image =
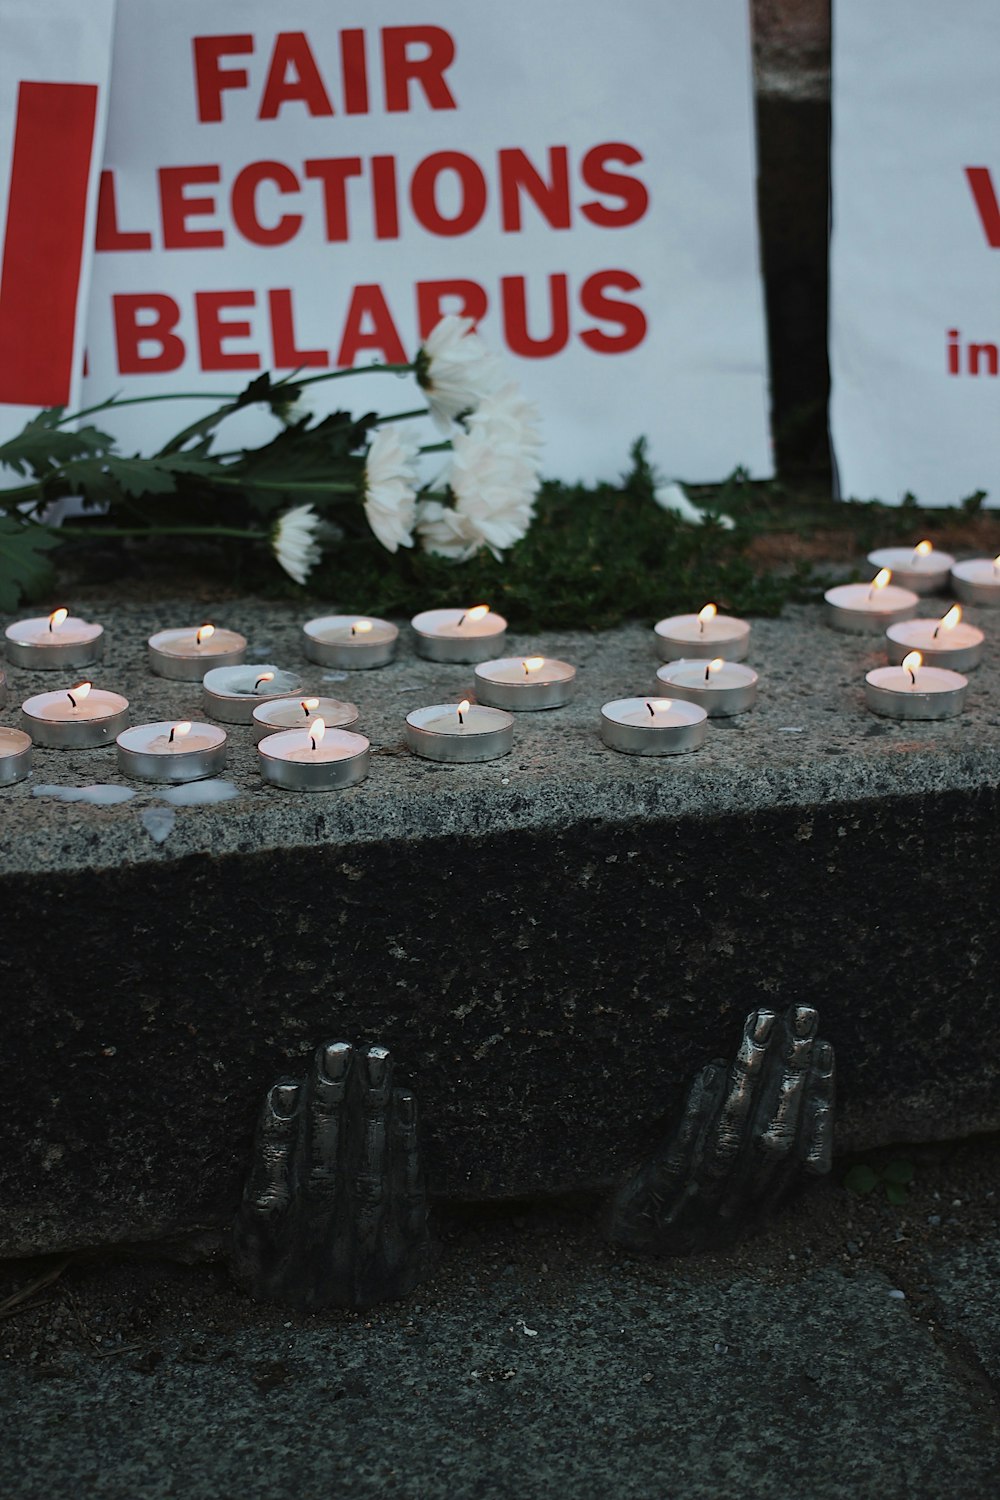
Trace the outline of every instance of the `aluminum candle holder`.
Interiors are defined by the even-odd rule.
[[[886,568],[891,570],[894,583],[919,595],[937,592],[946,587],[955,558],[946,552],[932,548],[929,543],[921,542],[916,548],[896,547],[877,549],[868,555],[868,561],[876,570]]]
[[[268,734],[257,746],[259,768],[262,776],[269,783],[288,790],[315,792],[337,790],[358,784],[368,776],[370,762],[369,741],[364,736],[339,729],[325,729],[321,738],[312,738],[307,727]]]
[[[572,698],[577,670],[570,664],[560,660],[541,657],[515,658],[488,661],[477,666],[474,674],[478,703],[513,712],[543,710],[563,706]]]
[[[390,622],[378,618],[343,615],[329,615],[308,621],[303,627],[306,655],[311,661],[345,670],[363,670],[385,666],[394,660],[398,642],[398,628]]]
[[[889,584],[877,588],[874,582],[839,585],[825,592],[826,622],[833,628],[845,633],[861,634],[882,633],[889,624],[913,618],[919,605],[919,597],[912,591]]]
[[[507,621],[486,606],[476,606],[467,610],[454,608],[429,610],[417,614],[411,621],[417,654],[426,659],[444,663],[465,664],[484,662],[495,658],[505,645]]]
[[[654,631],[657,650],[662,660],[670,662],[680,659],[701,660],[723,657],[728,661],[742,661],[748,653],[751,630],[749,623],[738,618],[718,614],[713,605],[707,605],[699,613],[670,617],[655,623]]]
[[[93,689],[86,683],[62,692],[49,692],[33,696],[22,703],[21,724],[36,745],[67,749],[94,748],[111,745],[119,733],[128,726],[128,700],[121,695],[100,689]]]
[[[917,650],[928,665],[966,672],[976,667],[982,659],[985,637],[980,629],[960,620],[948,627],[944,622],[950,617],[946,615],[943,620],[916,618],[889,626],[886,632],[888,661],[893,664],[900,664],[911,651]],[[955,614],[961,613],[956,605]]]
[[[148,639],[148,660],[150,668],[155,674],[172,680],[201,682],[206,672],[215,667],[238,665],[244,661],[247,645],[246,638],[236,632],[207,625],[159,631]]]
[[[7,786],[25,779],[30,773],[32,766],[32,742],[29,736],[21,730],[0,726],[0,786]]]
[[[601,709],[601,736],[606,746],[622,753],[644,756],[663,756],[690,753],[700,749],[706,737],[707,715],[704,708],[686,701],[660,698],[627,698],[606,703]]]
[[[748,711],[754,707],[757,695],[758,674],[745,664],[717,660],[712,662],[683,660],[665,664],[656,671],[656,692],[702,706],[709,718],[734,716]]]
[[[294,729],[304,729],[317,716],[323,720],[327,729],[345,729],[359,722],[359,709],[352,703],[325,697],[303,697],[286,696],[260,703],[254,708],[252,718],[255,744],[277,732]]]
[[[236,724],[251,724],[255,707],[265,701],[288,696],[301,685],[297,675],[269,664],[242,664],[237,666],[215,667],[205,673],[202,689],[204,711],[220,722]]]
[[[462,764],[483,762],[504,756],[512,749],[514,720],[509,713],[492,707],[465,702],[461,704],[434,705],[415,710],[406,716],[405,737],[409,749],[418,756],[443,763]]]
[[[6,628],[6,655],[11,662],[31,670],[66,670],[90,665],[103,658],[105,642],[103,627],[69,615],[61,608],[48,617],[32,618],[16,622]]]
[[[865,680],[865,697],[867,706],[875,714],[900,720],[939,720],[954,717],[961,713],[965,703],[967,680],[962,674],[944,668],[919,666],[912,675],[903,666],[887,666],[868,671]]]
[[[130,728],[118,735],[117,742],[118,764],[122,773],[132,778],[150,782],[181,783],[215,776],[224,769],[227,757],[227,735],[219,726],[199,722],[183,723],[164,721]]]
[[[951,571],[951,585],[956,597],[965,602],[989,606],[1000,606],[1000,557],[994,559],[988,558],[977,558],[955,563]]]

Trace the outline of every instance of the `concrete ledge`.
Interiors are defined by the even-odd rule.
[[[393,667],[331,683],[301,655],[298,611],[233,600],[206,613],[249,634],[252,657],[300,669],[307,686],[355,700],[374,750],[370,780],[349,791],[314,797],[277,792],[259,782],[250,730],[231,729],[233,801],[176,810],[168,837],[156,843],[142,815],[159,804],[153,787],[112,808],[32,798],[30,782],[4,791],[1,875],[9,1148],[0,1172],[0,1251],[7,1254],[147,1236],[226,1220],[236,1201],[257,1105],[267,1084],[330,1036],[386,1041],[423,1101],[433,1189],[455,1197],[490,1197],[603,1185],[641,1152],[695,1067],[733,1046],[744,1013],[756,1005],[813,1000],[841,1060],[841,1147],[1000,1128],[1000,1012],[996,966],[1000,870],[994,851],[1000,765],[1000,670],[996,645],[971,680],[969,710],[955,722],[907,726],[873,718],[862,705],[863,672],[880,660],[877,644],[832,633],[811,608],[755,625],[750,658],[763,679],[755,713],[711,725],[708,745],[694,757],[646,762],[605,750],[596,733],[600,703],[625,692],[652,692],[657,661],[648,629],[513,639],[511,651],[540,649],[579,663],[578,700],[565,710],[517,717],[514,754],[485,766],[441,767],[414,759],[401,746],[404,713],[424,702],[449,701],[471,687],[471,669],[416,661],[406,647]],[[135,722],[195,713],[199,691],[146,674],[143,643],[154,626],[191,616],[190,600],[127,609],[91,599],[86,612],[109,627],[109,655],[100,680],[130,697]],[[119,782],[112,751],[38,751],[34,784]],[[12,704],[50,682],[12,671]]]

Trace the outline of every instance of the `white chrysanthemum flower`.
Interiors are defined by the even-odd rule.
[[[321,559],[322,552],[317,540],[317,535],[323,524],[321,518],[309,503],[286,511],[279,517],[271,538],[272,549],[279,564],[300,586],[305,584],[309,574]]]
[[[418,352],[415,363],[417,380],[426,397],[431,416],[442,430],[449,431],[453,421],[462,414],[476,409],[485,395],[497,389],[502,380],[502,364],[498,357],[489,351],[473,329],[472,319],[449,314],[438,322]]]
[[[693,504],[680,484],[672,481],[655,487],[653,499],[660,508],[677,514],[682,520],[694,523],[702,523],[709,519],[709,514]],[[718,513],[713,518],[725,529],[733,529],[735,525],[732,517],[724,513]]]
[[[526,534],[534,515],[534,502],[539,486],[537,453],[541,443],[535,423],[536,410],[522,399],[514,386],[485,399],[466,430],[455,433],[449,483],[455,502],[453,509],[431,501],[422,508],[419,530],[426,550],[459,560],[466,560],[485,544],[496,557]]]
[[[415,463],[418,451],[418,441],[399,428],[385,427],[377,432],[368,450],[365,471],[365,515],[376,537],[387,550],[394,553],[401,547],[412,547],[416,511],[416,478]]]

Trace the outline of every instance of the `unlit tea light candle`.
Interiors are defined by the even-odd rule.
[[[244,664],[239,666],[215,667],[205,673],[202,689],[204,710],[216,719],[226,723],[251,724],[254,709],[262,700],[286,696],[301,685],[297,675],[270,664]]]
[[[868,562],[876,569],[888,568],[897,584],[919,595],[934,592],[946,587],[955,558],[946,552],[935,549],[929,540],[922,540],[914,548],[896,547],[877,549],[868,555]]]
[[[22,726],[36,745],[67,749],[100,747],[111,744],[128,723],[128,700],[121,695],[101,689],[95,689],[90,682],[82,682],[62,692],[49,692],[33,696],[23,703],[21,713]]]
[[[100,659],[104,651],[104,631],[102,626],[71,616],[66,608],[59,608],[46,617],[32,618],[16,622],[6,628],[6,655],[11,662],[31,670],[61,670],[90,665]]]
[[[741,661],[748,653],[751,627],[748,623],[735,617],[719,614],[715,605],[709,602],[698,613],[670,617],[657,622],[654,628],[659,655],[665,662],[680,659],[713,659],[721,656],[730,661]]]
[[[172,722],[164,721],[133,727],[122,732],[117,738],[119,768],[127,776],[145,781],[175,783],[197,780],[218,774],[225,766],[227,754],[227,737],[225,731],[215,725],[189,721]]]
[[[758,677],[751,667],[717,658],[707,662],[700,660],[680,660],[666,664],[657,670],[657,690],[669,692],[672,696],[702,706],[709,717],[729,717],[748,711],[755,705]]]
[[[303,627],[306,655],[311,661],[348,670],[369,669],[386,665],[394,659],[398,641],[398,628],[390,622],[375,618],[344,615],[329,615],[308,621]]]
[[[958,715],[964,706],[968,680],[960,673],[943,668],[923,666],[920,652],[915,651],[908,654],[900,665],[881,667],[868,672],[865,679],[865,696],[867,705],[875,714],[902,720],[940,720]]]
[[[312,719],[321,718],[328,730],[346,728],[356,723],[359,718],[358,708],[352,703],[324,697],[297,697],[287,696],[265,701],[254,707],[252,717],[255,741],[259,743],[265,737],[279,731],[305,728]]]
[[[507,623],[502,616],[492,611],[488,605],[478,605],[465,610],[454,608],[429,610],[418,614],[411,621],[417,653],[424,658],[440,662],[459,663],[477,663],[495,659],[505,643]]]
[[[910,590],[893,585],[891,570],[883,568],[870,583],[861,583],[838,585],[825,592],[827,623],[839,631],[859,634],[883,632],[889,624],[914,617],[919,604],[918,596]]]
[[[965,672],[977,666],[981,660],[984,646],[984,634],[980,629],[963,621],[961,606],[955,605],[940,619],[916,618],[891,625],[886,632],[889,663],[900,664],[911,651],[919,651],[924,661],[930,665]]]
[[[706,736],[707,716],[705,708],[687,701],[653,697],[615,700],[604,704],[601,711],[601,736],[607,746],[622,753],[649,756],[663,756],[690,753],[700,748]]]
[[[480,703],[509,711],[535,711],[563,706],[572,696],[577,670],[567,662],[540,656],[521,658],[503,658],[482,663],[475,668],[476,693]]]
[[[148,643],[148,659],[151,670],[158,675],[174,680],[189,681],[201,681],[208,670],[218,667],[238,665],[243,662],[247,645],[246,639],[241,634],[206,623],[199,627],[163,630],[150,637]]]
[[[951,585],[958,598],[964,602],[992,606],[1000,606],[1000,555],[994,558],[976,558],[955,563],[951,571]]]
[[[421,757],[444,763],[473,763],[491,760],[507,754],[513,743],[513,719],[509,713],[490,706],[474,704],[464,699],[460,704],[434,705],[416,710],[407,715],[405,725],[406,742],[411,751]]]
[[[22,780],[29,775],[32,765],[32,742],[30,736],[21,730],[0,726],[0,786],[10,785]]]
[[[357,784],[368,775],[370,760],[370,743],[364,736],[340,729],[328,729],[322,718],[318,717],[303,727],[269,734],[258,743],[258,761],[262,777],[272,784],[290,790],[313,792],[336,790]]]

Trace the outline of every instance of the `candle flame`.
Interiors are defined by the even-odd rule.
[[[482,604],[471,608],[464,612],[458,622],[459,627],[467,622],[474,622],[484,617],[490,610],[489,604]]]
[[[471,705],[470,700],[465,699],[457,707],[457,716],[460,725],[464,725],[464,717],[470,709]]]
[[[324,720],[318,717],[309,725],[309,735],[313,752],[323,740],[326,730],[326,726]]]
[[[68,609],[64,608],[58,608],[50,614],[48,623],[50,631],[54,631],[60,627],[68,617]]]
[[[370,620],[361,619],[354,622],[351,627],[351,634],[355,635],[368,633],[372,631],[373,625]]]
[[[261,675],[256,681],[254,687],[254,692],[258,691],[262,684],[273,681],[275,673],[271,672],[268,672]]]
[[[931,541],[926,539],[919,542],[914,548],[913,557],[914,561],[921,557],[926,557],[932,552],[933,548]]]
[[[717,606],[713,603],[708,603],[699,611],[697,617],[699,621],[701,629],[704,630],[705,624],[709,622],[717,616]]]
[[[538,671],[544,666],[545,660],[543,656],[529,657],[521,661],[526,675]]]
[[[655,717],[657,713],[663,713],[669,711],[672,707],[672,700],[666,699],[658,699],[651,701],[646,699],[646,705],[651,717]]]
[[[994,572],[1000,572],[1000,553],[993,560],[993,566]]]
[[[892,575],[892,571],[887,568],[882,568],[875,576],[871,583],[868,596],[869,601],[876,592],[885,588],[890,582]]]
[[[319,698],[309,698],[302,701],[300,705],[306,717],[319,706]]]
[[[922,654],[918,651],[911,651],[903,659],[901,665],[904,671],[908,673],[911,679],[911,684],[915,686],[917,669],[922,665],[923,659]]]
[[[83,681],[67,692],[67,695],[74,709],[78,706],[78,702],[83,701],[90,693],[92,686],[91,681]]]
[[[960,621],[962,617],[962,611],[961,606],[956,604],[951,607],[941,619],[937,628],[934,633],[936,637],[938,630],[948,631],[952,630]]]
[[[192,723],[189,721],[180,721],[172,726],[168,738],[168,743],[172,743],[177,739],[182,738],[189,734],[192,728]]]
[[[196,645],[199,646],[214,635],[215,631],[214,625],[210,624],[205,624],[196,631]]]

